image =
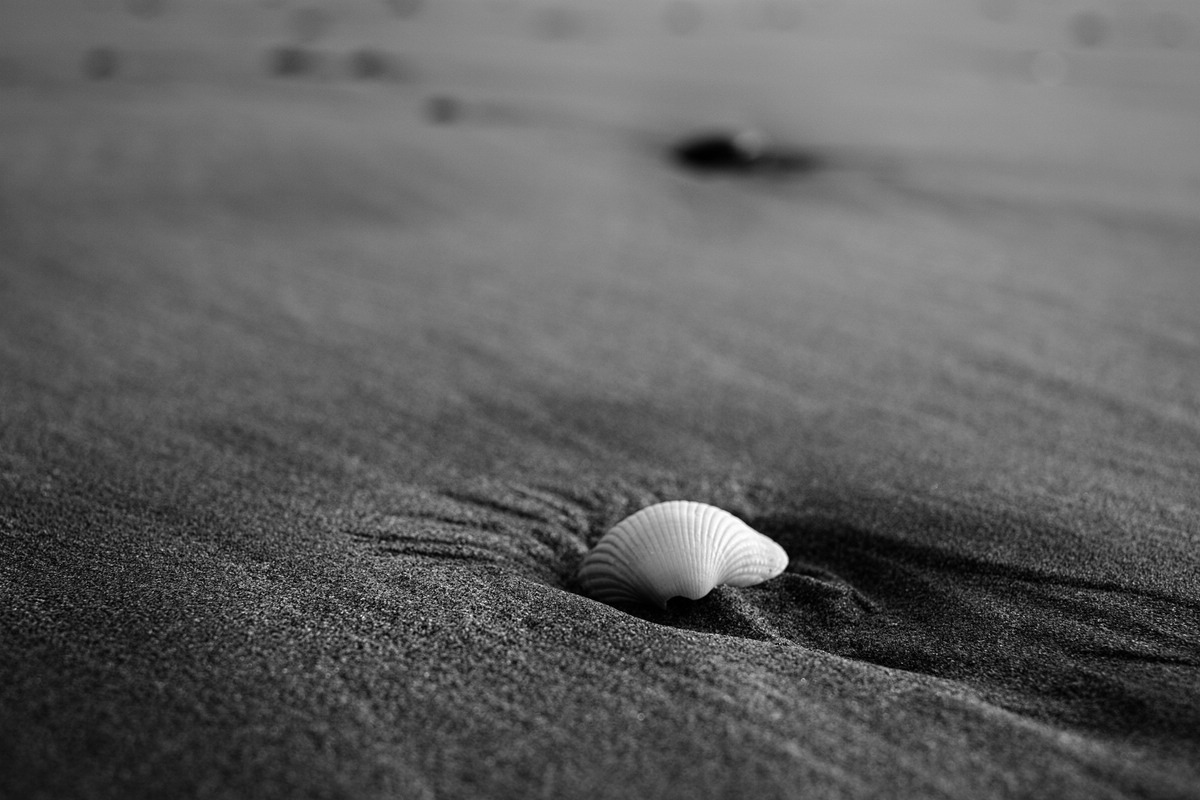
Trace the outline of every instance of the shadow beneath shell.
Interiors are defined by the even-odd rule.
[[[752,602],[741,596],[742,590],[726,586],[718,586],[705,597],[694,600],[682,597],[670,599],[666,609],[644,604],[619,606],[622,610],[641,619],[661,625],[704,633],[738,637],[761,641],[776,641],[779,637],[775,629],[755,612]]]

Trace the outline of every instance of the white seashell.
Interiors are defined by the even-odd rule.
[[[582,588],[590,597],[608,603],[649,602],[664,608],[672,597],[702,598],[718,585],[751,586],[780,575],[789,563],[785,549],[735,516],[717,507],[690,501],[672,501],[652,505],[624,519],[606,533],[582,561],[579,576]]]

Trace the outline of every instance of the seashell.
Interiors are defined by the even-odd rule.
[[[585,594],[606,603],[649,602],[666,609],[667,601],[676,596],[699,599],[719,585],[751,586],[780,575],[788,564],[788,555],[779,544],[748,526],[739,518],[717,507],[692,501],[672,501],[652,505],[624,519],[608,531],[584,558],[578,575]]]

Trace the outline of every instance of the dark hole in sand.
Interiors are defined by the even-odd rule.
[[[464,111],[462,103],[454,97],[439,94],[428,97],[424,105],[426,115],[430,122],[437,124],[449,124],[459,121]]]
[[[282,77],[295,77],[314,73],[318,67],[319,61],[317,54],[308,49],[292,45],[283,45],[270,49],[267,58],[267,67],[270,74]]]
[[[1086,48],[1098,47],[1106,41],[1109,35],[1110,29],[1107,17],[1099,11],[1089,9],[1078,12],[1070,19],[1070,30],[1072,38],[1077,45]]]
[[[712,131],[687,136],[671,144],[668,149],[669,159],[680,168],[697,174],[720,174],[777,176],[796,175],[814,172],[826,166],[825,160],[815,152],[768,142],[752,131]]]
[[[85,76],[94,80],[106,80],[115,77],[119,69],[120,61],[117,51],[111,47],[101,46],[90,49],[84,56],[82,64],[82,69]]]
[[[365,80],[380,79],[390,75],[394,72],[392,62],[387,54],[377,50],[369,49],[360,49],[350,54],[349,60],[351,73],[355,78]]]

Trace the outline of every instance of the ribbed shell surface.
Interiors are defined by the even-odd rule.
[[[777,576],[787,567],[788,558],[783,548],[730,513],[713,506],[691,501],[671,501],[650,506],[628,517],[609,530],[583,560],[579,575],[583,590],[593,598],[607,603],[648,602],[664,607],[669,599],[680,596],[698,600],[718,585],[750,586]]]

